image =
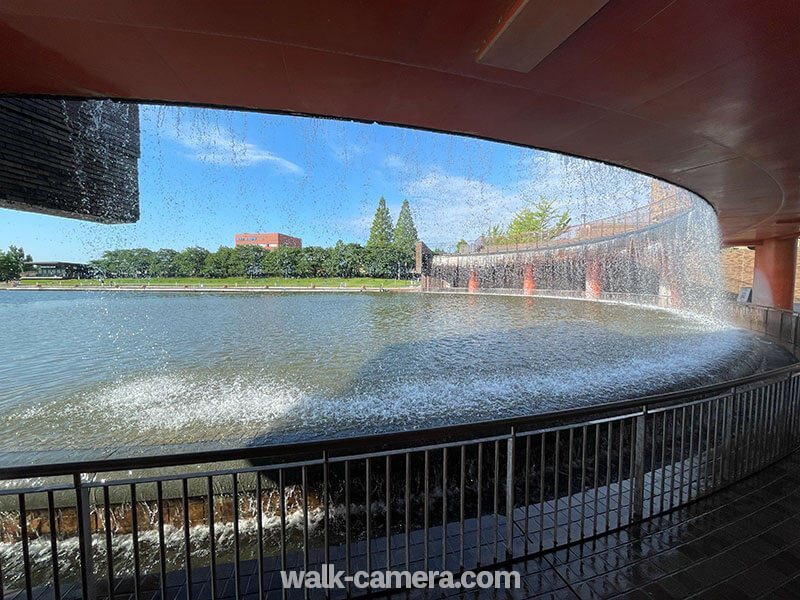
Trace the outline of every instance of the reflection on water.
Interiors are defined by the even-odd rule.
[[[242,295],[164,293],[11,291],[0,294],[0,317],[6,337],[0,351],[0,412],[2,419],[0,450],[23,451],[205,442],[260,443],[360,432],[375,432],[522,415],[595,401],[602,402],[749,373],[760,365],[759,341],[747,332],[671,311],[578,301],[517,297],[403,294],[310,294],[286,293]]]

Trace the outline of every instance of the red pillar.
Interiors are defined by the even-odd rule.
[[[602,288],[602,264],[598,258],[592,257],[587,258],[586,271],[586,280],[585,284],[586,298],[591,299],[599,299]]]
[[[534,276],[535,269],[534,265],[525,265],[523,268],[523,295],[533,295],[535,290],[535,274]]]
[[[756,246],[755,255],[753,291],[753,303],[768,306],[791,310],[793,306],[797,249],[797,238],[790,238],[765,240],[760,246]]]
[[[468,291],[472,293],[477,292],[478,288],[478,276],[477,269],[470,268],[469,274],[468,285]]]

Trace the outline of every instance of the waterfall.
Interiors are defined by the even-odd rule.
[[[713,209],[700,198],[687,192],[676,192],[669,197],[669,203],[655,197],[648,205],[629,213],[572,227],[566,232],[553,239],[492,246],[478,241],[468,252],[433,255],[428,289],[504,290],[531,295],[562,295],[598,299],[618,299],[679,308],[693,312],[710,315],[722,298],[722,278],[719,260],[720,237]]]

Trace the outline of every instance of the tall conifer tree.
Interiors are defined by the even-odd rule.
[[[413,256],[416,242],[418,234],[413,219],[408,201],[405,199],[401,207],[396,225],[394,229],[394,243],[402,257]]]
[[[393,241],[393,227],[389,211],[386,205],[385,199],[381,196],[373,221],[370,231],[370,235],[367,244],[367,248],[387,246],[391,245]]]

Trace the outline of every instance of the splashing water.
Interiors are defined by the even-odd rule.
[[[424,294],[256,294],[248,295],[46,292],[5,294],[0,305],[0,314],[36,329],[60,320],[66,309],[76,321],[37,339],[21,326],[18,339],[0,353],[24,351],[27,368],[23,374],[3,366],[7,384],[0,394],[5,450],[18,452],[19,460],[31,460],[39,450],[95,449],[98,456],[122,447],[174,444],[239,445],[390,431],[519,416],[690,386],[760,368],[761,344],[753,335],[713,320],[678,311],[616,304],[545,298]],[[195,326],[199,317],[206,324],[200,331]]]
[[[664,186],[653,185],[651,204],[630,214],[576,226],[546,243],[524,239],[493,245],[485,240],[478,240],[471,253],[434,255],[431,276],[433,289],[459,288],[496,289],[522,289],[528,285],[538,290],[585,292],[588,297],[602,297],[602,293],[627,294],[636,302],[638,297],[661,297],[664,304],[707,316],[719,315],[723,304],[722,279],[719,259],[720,237],[715,215],[711,207],[698,197],[668,186],[669,196],[662,198]]]

